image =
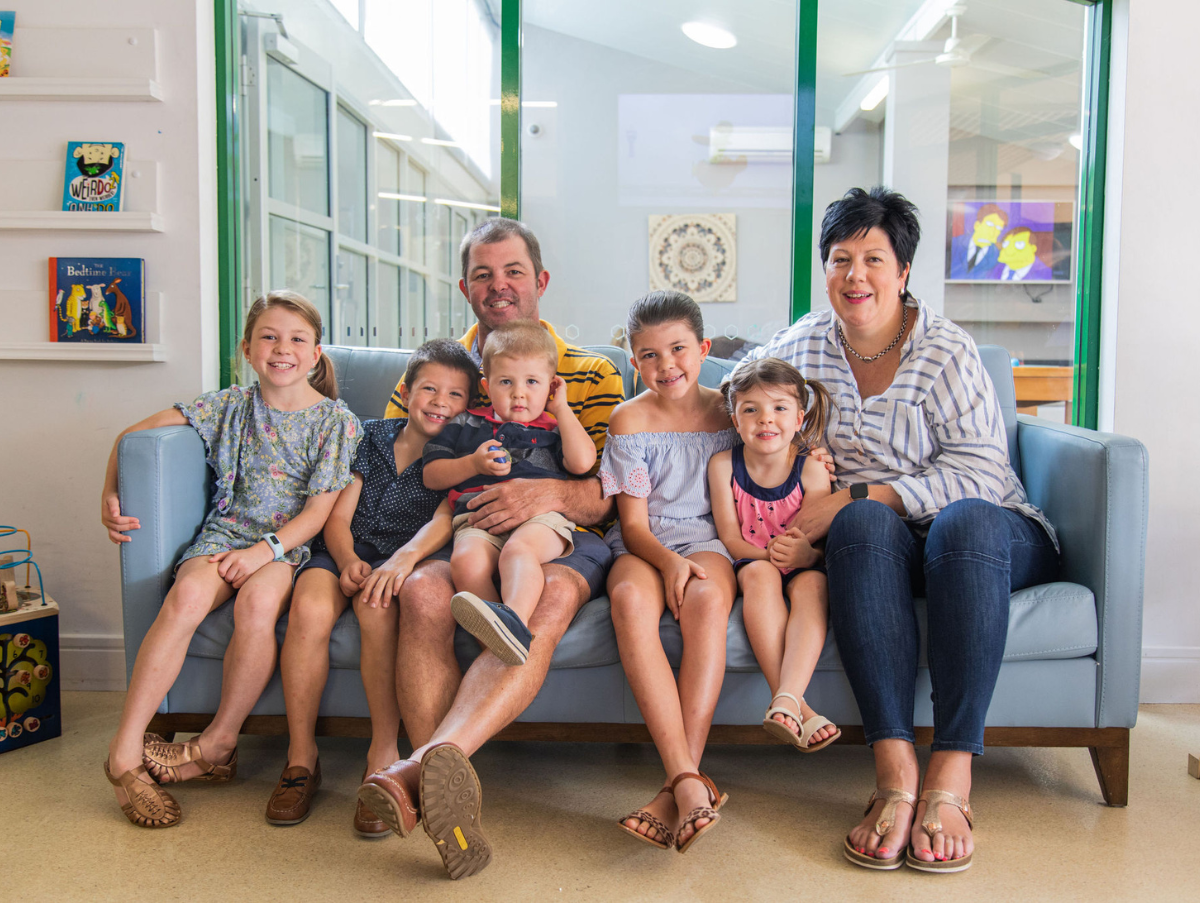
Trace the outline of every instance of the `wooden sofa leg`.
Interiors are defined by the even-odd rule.
[[[1129,730],[1124,730],[1121,745],[1113,747],[1090,747],[1089,749],[1102,794],[1107,805],[1115,807],[1125,807],[1128,803],[1129,765]]]

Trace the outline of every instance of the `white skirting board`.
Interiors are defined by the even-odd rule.
[[[1200,703],[1200,647],[1144,647],[1141,674],[1139,701],[1143,703]]]
[[[112,691],[125,691],[126,685],[124,638],[120,635],[76,635],[60,635],[60,662],[63,690]]]

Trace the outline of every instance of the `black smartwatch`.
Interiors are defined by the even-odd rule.
[[[867,499],[869,495],[869,484],[865,483],[852,484],[849,488],[849,493],[851,500],[856,500]]]

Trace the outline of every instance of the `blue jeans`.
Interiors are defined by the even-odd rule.
[[[925,538],[886,505],[868,499],[851,502],[834,517],[826,542],[830,618],[839,653],[862,715],[866,743],[895,738],[913,742],[913,717],[919,646],[914,597],[924,594],[928,604],[928,652],[934,716],[933,750],[983,752],[984,724],[1005,649],[1011,591],[1056,579],[1058,553],[1042,526],[1018,513],[976,498],[953,502],[935,517]]]

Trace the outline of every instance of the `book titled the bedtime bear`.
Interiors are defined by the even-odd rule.
[[[52,257],[49,261],[49,341],[54,342],[107,342],[144,343],[144,260],[137,258],[74,258]]]

